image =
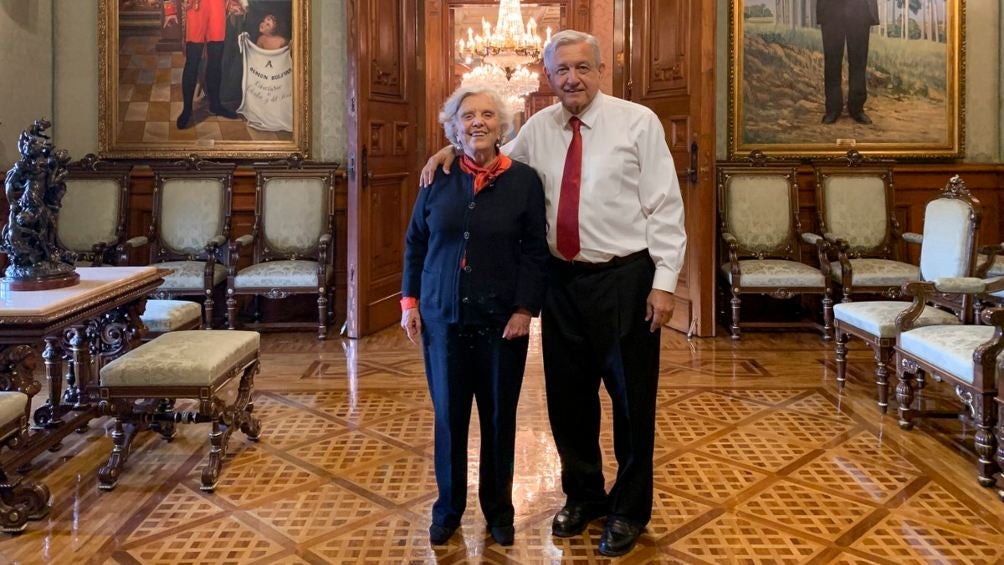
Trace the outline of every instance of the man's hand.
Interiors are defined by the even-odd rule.
[[[407,337],[413,344],[418,345],[418,339],[421,334],[422,323],[418,308],[410,308],[402,311],[401,326],[405,332]]]
[[[456,157],[454,151],[453,146],[446,146],[430,157],[420,173],[420,187],[428,187],[433,181],[436,167],[441,165],[444,174],[450,174],[450,168]]]
[[[645,321],[650,321],[650,331],[654,332],[667,323],[671,319],[675,304],[672,293],[658,289],[652,289],[647,299]]]
[[[519,308],[516,312],[513,313],[503,331],[502,338],[509,340],[529,335],[529,330],[531,318],[530,312],[523,308]]]

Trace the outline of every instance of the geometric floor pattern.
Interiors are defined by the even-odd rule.
[[[30,475],[44,478],[54,493],[53,513],[18,536],[0,538],[0,563],[496,563],[604,563],[596,551],[602,520],[577,537],[561,540],[550,535],[550,517],[562,504],[557,457],[548,425],[536,326],[519,406],[515,480],[516,542],[509,548],[497,546],[487,534],[476,496],[479,431],[471,427],[468,507],[461,530],[446,546],[430,547],[426,535],[435,494],[432,458],[432,416],[419,349],[409,345],[394,328],[358,342],[334,338],[319,344],[309,333],[263,335],[262,373],[258,378],[254,411],[262,417],[264,434],[257,444],[236,433],[215,493],[200,492],[200,471],[207,461],[206,425],[185,425],[171,444],[150,433],[139,437],[122,479],[113,492],[99,492],[95,475],[111,447],[109,421],[95,421],[87,432],[68,439],[61,450],[38,458]],[[664,331],[658,408],[653,517],[636,548],[619,563],[1004,563],[1004,508],[993,490],[977,486],[971,450],[972,430],[962,420],[922,420],[913,432],[899,431],[892,416],[881,417],[872,398],[870,351],[851,347],[846,392],[836,393],[832,347],[811,334],[746,334],[738,344],[726,338],[689,341]],[[607,477],[615,475],[609,421],[604,422],[602,437]]]

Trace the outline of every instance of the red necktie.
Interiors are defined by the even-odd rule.
[[[558,206],[556,240],[556,246],[559,253],[567,260],[572,261],[580,250],[579,226],[578,222],[581,178],[582,154],[582,140],[580,131],[581,121],[578,117],[573,116],[569,121],[572,131],[572,139],[567,152],[562,179]]]

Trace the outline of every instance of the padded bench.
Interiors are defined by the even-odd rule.
[[[20,477],[8,478],[5,470],[0,465],[0,531],[8,533],[16,533],[24,530],[28,520],[37,520],[46,516],[51,506],[51,496],[48,487],[41,483]],[[0,445],[16,450],[27,441],[28,420],[27,416],[28,396],[24,393],[12,391],[0,391]]]
[[[148,327],[148,333],[144,339],[148,341],[168,332],[184,330],[200,329],[202,325],[202,308],[200,304],[194,302],[179,300],[159,300],[151,299],[146,302],[145,310],[141,317],[142,322]]]
[[[102,412],[117,416],[112,436],[114,445],[108,461],[98,472],[99,489],[110,490],[115,487],[130,453],[132,440],[137,432],[149,429],[157,430],[168,440],[174,437],[176,422],[200,423],[212,422],[209,438],[211,443],[210,460],[202,473],[201,490],[212,491],[218,482],[230,435],[238,427],[251,441],[257,441],[261,432],[261,423],[252,413],[253,378],[259,369],[260,336],[257,332],[226,330],[190,330],[166,333],[100,368],[98,391]],[[197,400],[198,406],[195,412],[176,412],[173,401],[180,398]],[[228,404],[223,393],[228,384],[238,376],[240,380],[233,401]]]

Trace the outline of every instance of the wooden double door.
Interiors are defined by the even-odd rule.
[[[398,322],[405,231],[417,190],[418,173],[428,154],[441,146],[435,111],[453,88],[447,78],[452,41],[448,10],[452,4],[493,4],[487,0],[427,0],[348,0],[348,163],[347,260],[348,294],[346,333],[350,337],[361,337]],[[661,119],[675,161],[687,212],[688,254],[677,292],[677,308],[670,326],[700,336],[713,335],[716,263],[714,160],[715,122],[714,51],[715,7],[699,0],[612,0],[614,61],[608,62],[608,72],[614,72],[614,94],[652,108]],[[561,0],[564,21],[575,29],[592,30],[591,1]]]

